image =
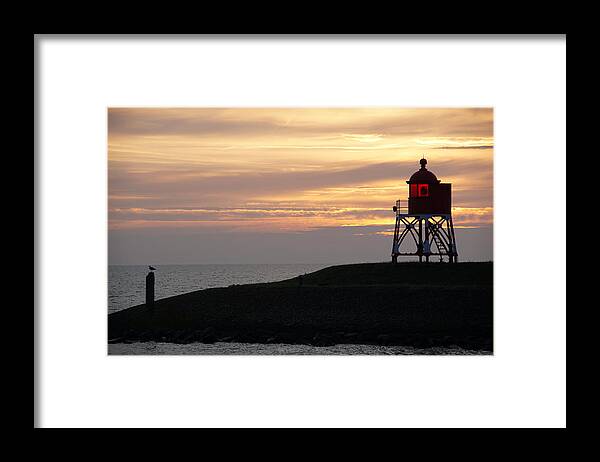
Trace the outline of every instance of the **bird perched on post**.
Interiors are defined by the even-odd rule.
[[[153,271],[157,269],[152,266],[149,266],[149,270],[152,271]]]

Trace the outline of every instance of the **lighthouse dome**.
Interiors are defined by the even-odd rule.
[[[435,174],[434,174],[426,168],[427,160],[423,158],[420,160],[421,168],[410,177],[410,180],[406,183],[413,184],[411,183],[422,184],[436,184],[440,182],[437,178]]]

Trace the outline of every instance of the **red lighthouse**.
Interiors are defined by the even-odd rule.
[[[418,256],[420,261],[429,261],[430,255],[439,256],[441,262],[447,256],[449,262],[456,262],[458,257],[451,211],[451,183],[441,183],[433,173],[426,168],[427,161],[424,157],[420,162],[421,168],[411,176],[407,182],[409,186],[409,193],[408,204],[404,201],[398,200],[393,208],[396,213],[396,219],[392,250],[392,261],[396,264],[398,256]],[[409,234],[416,245],[416,252],[401,252],[401,245]]]

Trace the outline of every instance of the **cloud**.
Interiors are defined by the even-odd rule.
[[[300,109],[255,108],[237,109],[208,108],[204,109],[179,108],[108,108],[108,125],[109,135],[171,136],[178,135],[207,135],[252,136],[280,135],[286,137],[297,135],[301,136],[338,133],[338,135],[389,136],[424,135],[450,136],[468,133],[474,136],[492,136],[493,112],[491,108],[446,108],[438,109],[420,108],[414,109],[370,108],[350,109],[346,108]]]
[[[456,226],[464,228],[491,226],[493,212],[493,112],[490,108],[406,109],[383,108],[339,109],[183,109],[110,108],[108,112],[108,147],[109,233],[131,230],[143,235],[157,229],[164,237],[183,231],[205,235],[209,233],[306,233],[326,229],[333,233],[348,228],[366,236],[374,232],[386,233],[394,222],[391,207],[396,199],[407,196],[407,180],[419,167],[418,161],[424,153],[429,160],[428,167],[443,181],[452,183]],[[163,245],[166,240],[159,240],[156,245]]]
[[[474,145],[472,146],[438,146],[431,148],[434,149],[492,149],[495,147],[492,145]]]
[[[351,166],[347,168],[340,167],[324,171],[314,170],[267,172],[248,172],[244,174],[232,174],[205,176],[203,171],[191,169],[164,170],[156,174],[138,173],[131,170],[127,171],[112,168],[109,173],[109,186],[112,194],[124,194],[129,191],[135,191],[136,195],[146,196],[154,193],[162,195],[179,194],[195,198],[201,204],[205,196],[216,193],[226,195],[245,195],[250,194],[255,197],[267,194],[278,194],[322,188],[331,188],[337,186],[359,186],[383,180],[397,181],[399,187],[405,187],[405,182],[416,169],[414,161],[369,164],[357,167]],[[436,174],[441,178],[462,174],[479,168],[483,169],[487,168],[486,162],[462,160],[454,161],[441,161],[436,164]]]

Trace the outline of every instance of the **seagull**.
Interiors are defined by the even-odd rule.
[[[149,270],[152,271],[153,271],[157,269],[152,266],[149,266]]]

